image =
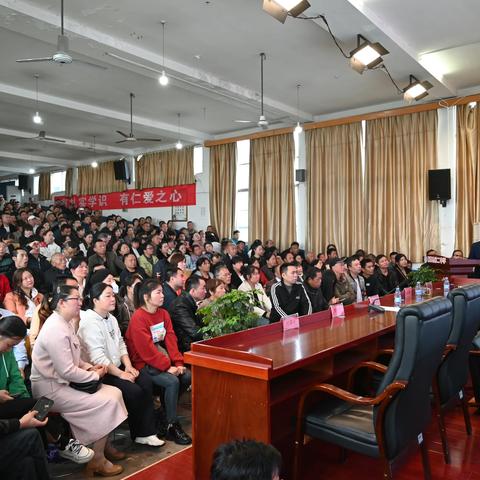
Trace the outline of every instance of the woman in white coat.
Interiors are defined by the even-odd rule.
[[[79,315],[81,300],[77,287],[64,285],[57,288],[51,303],[52,314],[46,321],[36,340],[35,347],[33,351],[31,379],[33,393],[37,397],[45,396],[55,401],[51,411],[60,413],[69,423],[76,439],[83,444],[93,444],[94,456],[87,466],[87,473],[91,475],[98,474],[104,476],[117,475],[123,471],[123,466],[111,464],[109,460],[119,460],[125,458],[125,454],[114,449],[108,442],[108,434],[127,418],[127,413],[121,392],[118,388],[107,385],[101,385],[96,392],[91,394],[72,388],[69,383],[83,384],[100,380],[106,373],[107,369],[103,365],[93,366],[81,360],[80,342],[75,332],[71,321]]]
[[[271,301],[265,292],[260,282],[260,272],[258,268],[252,265],[243,267],[242,272],[244,279],[245,279],[239,287],[238,290],[246,292],[254,291],[253,295],[255,300],[254,312],[260,317],[269,318],[272,307]]]

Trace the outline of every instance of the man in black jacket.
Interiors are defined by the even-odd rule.
[[[272,308],[270,316],[270,323],[276,322],[285,317],[296,314],[300,315],[312,314],[312,305],[303,285],[297,282],[298,278],[297,268],[294,264],[285,263],[280,267],[281,281],[274,284],[271,289],[270,294],[272,302]]]
[[[35,287],[42,293],[47,293],[48,290],[46,285],[44,276],[46,272],[50,269],[51,265],[48,261],[44,256],[40,254],[40,245],[39,241],[35,240],[29,244],[27,248],[29,249],[27,268],[28,268],[34,277]]]
[[[379,291],[377,281],[374,275],[375,268],[375,264],[373,260],[369,258],[364,258],[361,262],[362,273],[365,283],[366,294],[368,297],[378,295]]]
[[[322,286],[322,290],[325,300],[330,303],[338,303],[330,300],[335,299],[335,287],[338,280],[344,275],[345,265],[343,258],[335,257],[331,257],[328,262],[330,269],[325,271],[323,277]]]
[[[170,308],[170,313],[173,325],[178,341],[179,350],[183,353],[190,350],[190,344],[203,338],[199,330],[202,325],[201,319],[196,315],[197,309],[197,303],[205,298],[206,294],[206,285],[205,280],[197,275],[193,275],[187,280],[185,291],[172,302]]]
[[[163,286],[164,299],[163,306],[166,310],[170,311],[170,307],[173,301],[178,297],[177,292],[184,287],[185,280],[185,276],[183,270],[179,268],[169,268],[166,272],[166,277]]]
[[[318,312],[329,308],[329,303],[324,299],[323,293],[321,289],[322,277],[322,273],[320,269],[314,267],[307,270],[305,277],[304,284],[305,290],[309,298],[312,305],[312,313]]]

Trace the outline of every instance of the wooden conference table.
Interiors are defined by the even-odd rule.
[[[368,301],[345,307],[345,317],[332,317],[329,310],[300,318],[300,328],[283,332],[281,322],[192,344],[192,349],[184,355],[192,370],[192,414],[194,470],[196,480],[208,480],[212,456],[217,446],[229,440],[248,438],[273,444],[281,451],[288,479],[293,452],[295,421],[299,397],[305,389],[319,382],[332,382],[343,386],[347,371],[360,362],[374,358],[378,350],[393,346],[396,317],[394,312],[368,313]],[[393,305],[393,295],[381,298],[382,305]],[[432,294],[441,296],[440,283]],[[415,303],[413,298],[405,303]]]

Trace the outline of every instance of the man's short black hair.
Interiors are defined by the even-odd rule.
[[[393,251],[389,253],[389,258],[393,257],[391,256],[395,256],[399,253],[395,251]]]
[[[293,241],[290,246],[290,247],[295,246],[293,245],[299,246],[299,242],[295,241]]]
[[[213,461],[210,472],[210,480],[272,480],[274,476],[280,474],[281,464],[281,455],[273,446],[251,440],[234,440],[230,442],[219,446],[214,453],[213,457]]]
[[[165,281],[168,282],[174,277],[178,274],[179,271],[183,271],[181,269],[177,268],[169,268],[166,270],[165,277]]]
[[[322,271],[316,267],[313,267],[308,269],[304,276],[304,281],[306,281],[315,279],[318,273],[322,273]]]
[[[373,260],[370,258],[363,258],[361,261],[361,266],[363,270],[369,262],[375,264],[374,260]]]
[[[193,289],[197,289],[201,283],[201,281],[205,283],[205,279],[197,275],[191,275],[188,279],[185,286],[185,290],[188,292]]]
[[[288,269],[288,267],[292,267],[296,269],[298,265],[298,262],[294,262],[290,263],[283,263],[280,268],[280,274],[281,274],[285,273]]]
[[[353,261],[357,260],[360,258],[356,255],[351,255],[353,256],[348,257],[345,262],[347,266],[347,267],[351,267]]]
[[[235,264],[240,263],[244,263],[244,261],[243,257],[239,255],[234,255],[231,261],[232,265]]]

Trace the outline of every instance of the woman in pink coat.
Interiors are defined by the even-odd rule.
[[[92,444],[95,455],[87,466],[87,473],[105,476],[117,475],[123,471],[123,467],[109,462],[125,458],[125,454],[114,449],[108,442],[108,434],[128,417],[121,391],[115,387],[103,385],[92,395],[72,388],[69,383],[85,383],[99,380],[107,373],[104,366],[93,366],[81,360],[80,343],[72,325],[71,321],[78,316],[81,304],[81,298],[77,287],[64,285],[57,288],[51,303],[52,314],[46,321],[36,340],[32,358],[32,370],[31,374],[32,390],[36,397],[45,396],[54,401],[53,412],[58,412],[69,422],[75,438],[83,444]]]

